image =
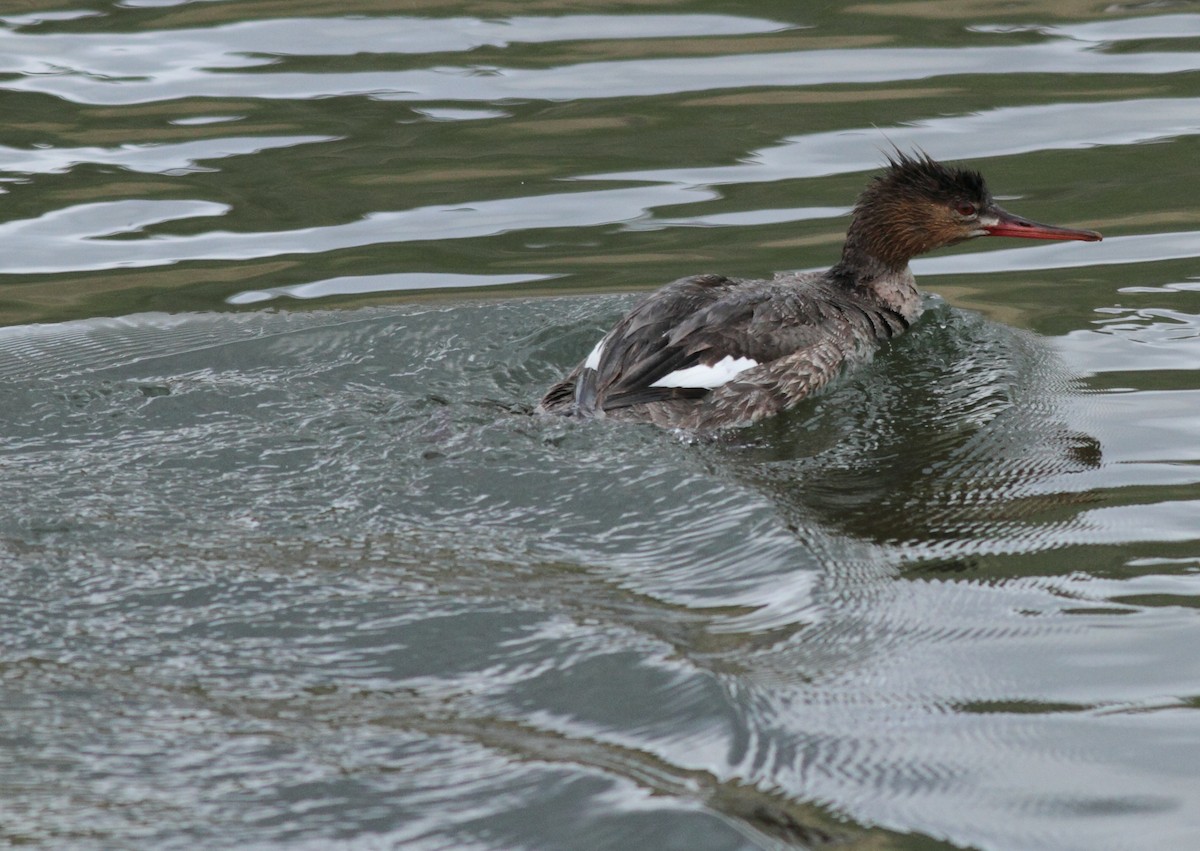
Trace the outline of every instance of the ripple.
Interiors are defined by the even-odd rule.
[[[1137,40],[1187,39],[1200,36],[1200,15],[1190,14],[1165,14],[1153,16],[1096,21],[1084,23],[1077,22],[1017,28],[1023,31],[1033,31],[1098,44]],[[1013,27],[978,25],[969,28],[981,32],[1012,32]]]
[[[265,137],[230,137],[191,142],[144,145],[126,145],[116,148],[85,148],[47,147],[24,150],[0,146],[0,166],[6,172],[22,174],[46,174],[63,173],[82,163],[114,165],[136,172],[167,174],[193,171],[201,168],[200,163],[224,158],[256,154],[274,149],[335,141],[337,137],[323,136],[299,136]]]
[[[1014,106],[914,120],[903,125],[885,127],[858,127],[794,137],[749,153],[739,164],[730,166],[624,171],[588,175],[588,179],[652,181],[698,187],[769,182],[876,170],[882,160],[881,149],[888,144],[931,151],[940,159],[969,160],[1051,150],[1084,150],[1100,145],[1126,145],[1200,134],[1200,100],[1189,98],[1150,98],[1092,103],[1061,102],[1050,105]]]
[[[814,801],[914,830],[931,824],[969,842],[982,817],[985,833],[1013,840],[1081,834],[1106,847],[1071,808],[1025,809],[1043,792],[1063,800],[1117,800],[1123,793],[1078,779],[1111,770],[1112,747],[1129,730],[1113,717],[1136,717],[1138,794],[1163,808],[1129,810],[1126,817],[1167,818],[1179,786],[1150,764],[1175,721],[1163,696],[1200,694],[1200,671],[1177,660],[1191,646],[1194,607],[1119,602],[1131,593],[1173,591],[1147,566],[1142,582],[1097,581],[1084,572],[1064,578],[1061,558],[1087,559],[1129,515],[1088,504],[1065,509],[1086,534],[1073,537],[1057,512],[1024,500],[1042,488],[1051,501],[1061,492],[1048,484],[1096,467],[1062,452],[1055,416],[1070,421],[1066,383],[1047,346],[937,302],[906,344],[836,389],[829,399],[782,421],[771,443],[692,446],[654,430],[521,418],[478,404],[490,395],[503,406],[531,397],[569,355],[547,329],[592,328],[628,301],[614,297],[302,313],[150,316],[0,331],[10,421],[2,462],[13,505],[0,528],[5,553],[22,552],[4,604],[21,625],[12,643],[27,660],[0,669],[25,679],[8,704],[51,693],[97,694],[102,682],[111,700],[67,703],[68,712],[37,722],[21,708],[33,748],[54,744],[25,771],[45,788],[67,767],[120,780],[88,787],[99,801],[128,804],[95,822],[108,836],[157,835],[156,806],[183,808],[171,824],[204,838],[214,815],[252,812],[245,837],[315,835],[375,818],[387,834],[419,847],[444,837],[443,805],[464,799],[471,818],[491,827],[516,805],[562,815],[560,793],[612,825],[654,802],[655,824],[680,827],[676,811],[733,819],[770,837],[809,835],[823,822]],[[961,551],[963,568],[919,572],[907,561],[927,548]],[[90,748],[59,732],[80,729],[70,706],[100,707],[106,723],[89,727]],[[248,798],[221,779],[254,773],[277,780]],[[1140,516],[1138,529],[1161,544],[1174,540],[1162,519]],[[899,496],[925,488],[926,499],[862,500],[883,481]],[[988,556],[998,534],[1027,562]],[[68,829],[74,822],[56,803],[41,822]],[[1177,505],[1172,528],[1188,530],[1195,505]],[[203,808],[170,777],[202,784]],[[1020,711],[972,711],[983,700]]]
[[[339,277],[305,284],[262,290],[243,291],[227,298],[228,304],[243,305],[271,300],[282,296],[303,299],[385,292],[408,292],[417,290],[488,287],[547,280],[557,276],[551,275],[459,275],[440,273],[395,273],[380,275]]]
[[[44,68],[37,59],[26,58],[10,69],[23,75],[0,86],[10,91],[40,92],[79,104],[129,105],[189,97],[237,97],[304,99],[359,95],[402,101],[496,102],[516,99],[575,100],[602,97],[643,97],[744,88],[878,83],[994,73],[1000,67],[1008,74],[1073,74],[1160,75],[1192,71],[1200,62],[1197,53],[1182,52],[1111,54],[1091,50],[1089,44],[1060,39],[1044,44],[993,47],[845,50],[811,50],[796,52],[578,63],[545,70],[504,68],[481,77],[474,66],[387,72],[366,71],[316,74],[276,70],[265,73],[237,73],[237,69],[271,62],[242,54],[230,54],[213,45],[176,38],[156,70],[154,56],[134,56],[132,64],[97,61],[95,54],[108,51],[54,45],[53,54],[88,57],[92,65],[70,73]],[[179,53],[194,57],[195,65],[179,69]],[[8,36],[12,55],[26,54]],[[113,76],[122,76],[119,87],[108,82]],[[140,53],[155,49],[146,42]]]
[[[266,56],[336,56],[369,53],[431,54],[467,52],[483,47],[504,47],[520,43],[543,44],[560,41],[727,36],[774,32],[789,28],[788,24],[743,16],[691,14],[569,15],[555,16],[516,16],[500,18],[377,16],[349,17],[292,17],[243,21],[200,28],[159,29],[151,33],[8,33],[3,35],[9,66],[0,65],[1,71],[37,71],[19,63],[27,55],[51,54],[75,57],[89,73],[116,76],[132,75],[148,66],[177,67],[181,48],[168,45],[186,45],[197,67],[211,67],[212,57],[225,57],[233,66],[270,63]],[[75,20],[77,14],[42,14],[0,17],[0,21],[16,27],[59,20]],[[143,3],[122,3],[124,8],[136,8]]]
[[[715,198],[711,192],[673,187],[648,187],[552,194],[372,213],[346,224],[273,232],[212,232],[185,236],[160,234],[141,239],[104,240],[96,238],[141,230],[150,225],[201,216],[223,215],[229,207],[207,201],[114,201],[65,207],[37,218],[0,223],[0,238],[13,248],[5,263],[5,274],[39,274],[120,268],[140,268],[198,260],[243,260],[293,254],[318,254],[366,245],[485,237],[524,229],[591,226],[636,219],[653,207]],[[122,222],[114,231],[112,221]]]
[[[514,17],[496,21],[473,18],[371,17],[289,18],[241,22],[190,29],[166,29],[137,33],[22,33],[0,29],[0,71],[21,75],[21,79],[0,86],[13,90],[40,91],[92,103],[135,103],[192,96],[316,97],[335,93],[326,88],[335,77],[347,85],[336,94],[413,92],[409,79],[447,79],[443,71],[309,75],[270,72],[271,82],[265,89],[255,74],[236,74],[236,69],[269,67],[287,56],[355,56],[375,53],[405,55],[466,53],[484,47],[504,48],[517,43],[543,44],[561,41],[722,36],[774,32],[787,26],[778,22],[724,15],[646,15],[566,15],[558,17]],[[48,21],[41,17],[5,19],[10,25]],[[297,87],[310,89],[301,96]]]

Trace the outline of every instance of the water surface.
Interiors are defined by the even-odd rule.
[[[1200,662],[1200,452],[1200,265],[1195,162],[1200,154],[1200,11],[1195,4],[1015,6],[841,3],[810,10],[783,3],[515,4],[355,4],[131,0],[28,5],[0,15],[0,246],[0,468],[6,499],[0,518],[0,837],[38,847],[773,848],[1114,849],[1191,846],[1200,832]],[[743,275],[826,266],[836,255],[850,205],[892,144],[979,167],[1005,205],[1035,219],[1103,230],[1102,244],[971,243],[913,265],[930,295],[926,317],[871,364],[789,414],[715,441],[691,441],[650,428],[530,417],[539,392],[579,360],[640,291],[701,270]]]

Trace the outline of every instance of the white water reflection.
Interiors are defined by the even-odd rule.
[[[626,225],[627,230],[658,230],[675,227],[743,227],[805,221],[842,216],[850,213],[851,207],[797,207],[776,209],[756,209],[728,213],[704,214],[690,217],[652,218],[632,222]]]
[[[972,160],[1051,150],[1083,150],[1106,145],[1131,145],[1200,134],[1200,98],[1159,98],[1087,103],[1072,103],[1011,107],[925,119],[902,126],[862,127],[792,137],[772,146],[754,151],[736,165],[698,168],[640,170],[587,175],[587,179],[610,180],[639,180],[699,186],[772,182],[878,169],[892,143],[902,149],[922,148],[939,160]]]
[[[645,15],[568,15],[553,17],[520,16],[500,19],[391,17],[286,18],[242,22],[204,28],[102,33],[31,33],[0,30],[0,72],[35,74],[73,73],[102,79],[114,77],[170,81],[189,71],[203,77],[206,70],[257,67],[273,64],[281,56],[353,56],[363,54],[425,54],[464,53],[484,47],[503,48],[513,44],[542,44],[563,41],[701,37],[761,34],[794,27],[776,21],[729,15]],[[0,20],[14,27],[51,20],[46,14],[31,16],[3,16]],[[244,87],[252,78],[238,77]],[[340,75],[321,74],[331,79]]]
[[[48,213],[36,218],[0,224],[0,241],[6,245],[5,273],[30,274],[162,265],[189,260],[228,260],[319,253],[360,246],[427,240],[478,238],[527,229],[597,226],[639,218],[655,207],[709,200],[717,197],[714,191],[672,185],[545,195],[371,213],[356,221],[338,225],[271,232],[238,232],[218,231],[186,236],[157,234],[143,239],[105,240],[109,235],[132,233],[154,225],[199,216],[217,216],[230,211],[226,205],[202,201],[119,201],[80,205]]]
[[[254,154],[273,149],[290,148],[301,145],[334,141],[339,137],[307,135],[293,136],[230,137],[188,142],[145,145],[124,145],[112,148],[94,147],[73,148],[50,146],[22,149],[0,146],[0,171],[28,174],[45,174],[62,173],[81,163],[116,165],[136,172],[163,173],[198,170],[202,161]]]
[[[404,292],[431,289],[475,288],[527,283],[552,279],[555,275],[539,274],[489,275],[438,273],[396,273],[376,275],[344,276],[304,284],[241,292],[229,297],[227,304],[243,305],[267,301],[282,296],[303,299],[388,292]]]
[[[988,33],[1034,32],[1098,44],[1102,43],[1151,39],[1194,38],[1200,35],[1200,15],[1192,14],[1163,15],[1056,25],[975,25],[968,28],[974,32]]]
[[[118,105],[193,97],[242,97],[299,99],[361,95],[400,101],[584,100],[619,97],[643,97],[746,88],[864,84],[933,79],[945,77],[1039,74],[1161,75],[1188,72],[1200,67],[1200,53],[1182,51],[1111,54],[1095,50],[1093,44],[1058,38],[1047,43],[957,48],[886,48],[804,51],[589,62],[542,69],[471,65],[397,71],[300,72],[263,70],[264,59],[213,51],[204,44],[170,42],[169,56],[155,57],[150,46],[133,52],[138,55],[115,62],[107,56],[91,65],[66,69],[43,63],[41,44],[4,70],[23,74],[0,85],[2,89],[47,93],[75,103]],[[48,55],[59,57],[68,49],[61,45],[46,45]],[[236,68],[255,67],[254,74],[235,73]],[[0,48],[12,53],[14,46],[0,39]],[[107,47],[94,49],[107,55]]]

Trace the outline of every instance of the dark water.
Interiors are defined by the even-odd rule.
[[[1200,4],[698,3],[372,3],[128,0],[12,3],[0,10],[0,481],[0,838],[52,848],[330,847],[431,849],[1196,848],[1200,837],[1200,437]],[[871,364],[792,413],[716,442],[693,443],[654,429],[529,417],[538,393],[579,359],[638,291],[699,270],[745,275],[826,265],[836,255],[849,205],[892,143],[981,168],[1006,206],[1036,219],[1103,230],[1103,244],[971,244],[915,264],[931,300],[923,321]]]

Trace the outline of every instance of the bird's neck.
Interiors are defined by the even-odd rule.
[[[850,227],[840,261],[830,269],[829,276],[846,288],[868,291],[886,307],[912,320],[920,313],[920,298],[908,261],[912,255],[906,251],[903,242],[896,244],[891,240],[879,238],[879,231],[866,226],[856,209],[855,218]]]
[[[878,192],[868,191],[854,208],[839,264],[862,274],[875,274],[881,272],[898,272],[906,268],[911,258],[930,249],[927,230],[913,220],[912,210],[897,199]]]

